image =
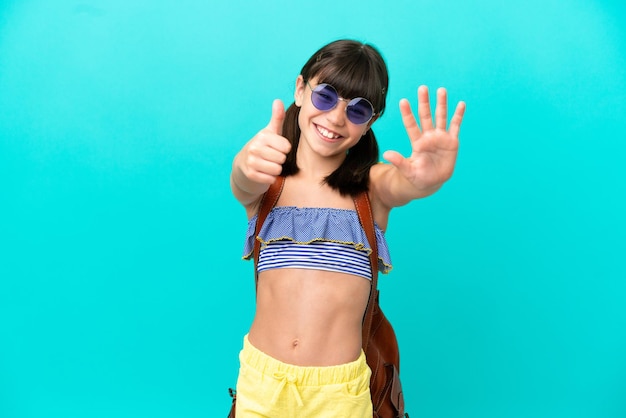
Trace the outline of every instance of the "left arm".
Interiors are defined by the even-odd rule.
[[[403,122],[412,146],[412,153],[407,159],[395,151],[386,151],[382,156],[392,164],[377,164],[370,169],[370,181],[371,193],[377,204],[381,205],[388,210],[395,207],[404,205],[415,199],[425,197],[434,193],[452,176],[458,151],[459,143],[458,137],[465,108],[465,102],[459,102],[447,129],[447,94],[445,89],[441,88],[437,90],[437,103],[435,111],[435,125],[433,123],[429,101],[428,89],[422,85],[418,90],[418,113],[421,130],[407,100],[403,99],[399,102]]]

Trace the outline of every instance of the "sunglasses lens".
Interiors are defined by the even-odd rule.
[[[353,123],[358,125],[366,123],[372,118],[373,114],[373,107],[371,103],[367,100],[363,98],[355,98],[349,102],[346,110],[348,119]]]
[[[333,108],[337,105],[338,99],[338,94],[336,90],[331,86],[327,84],[320,84],[313,89],[311,98],[314,106],[319,110],[325,111],[329,110]]]

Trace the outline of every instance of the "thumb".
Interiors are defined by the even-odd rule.
[[[279,135],[282,135],[283,124],[285,117],[285,112],[283,102],[279,99],[274,99],[272,106],[272,116],[267,128],[272,132]]]
[[[390,162],[391,164],[400,169],[400,167],[404,161],[404,157],[399,153],[395,151],[387,151],[383,153],[383,158]]]

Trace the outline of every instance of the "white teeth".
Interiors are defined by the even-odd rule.
[[[325,137],[329,139],[336,139],[340,137],[339,135],[335,135],[335,134],[320,126],[317,126],[318,131]]]

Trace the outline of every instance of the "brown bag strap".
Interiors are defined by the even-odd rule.
[[[255,280],[256,282],[258,279],[258,263],[260,251],[260,242],[257,237],[257,236],[260,231],[262,226],[270,212],[277,202],[284,186],[285,176],[278,176],[275,182],[272,184],[264,195],[260,203],[255,229],[255,239],[253,252],[254,256]]]
[[[369,340],[369,334],[373,318],[375,306],[377,302],[378,294],[377,283],[378,285],[378,259],[377,244],[374,225],[373,215],[369,198],[367,192],[363,192],[354,198],[355,205],[358,216],[367,238],[369,244],[371,248],[370,256],[370,261],[372,273],[371,288],[367,306],[364,316],[362,331],[362,340],[363,350],[366,351]]]

